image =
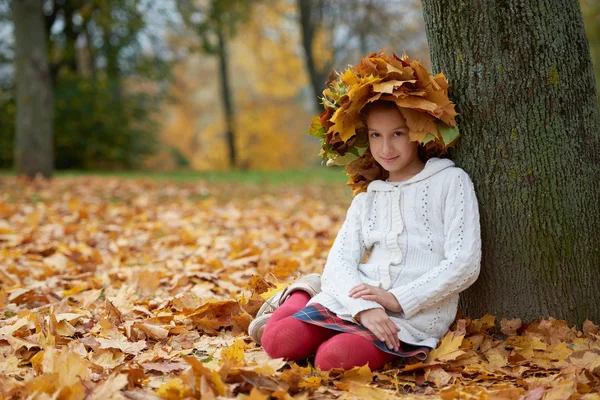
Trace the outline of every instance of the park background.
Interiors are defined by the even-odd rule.
[[[282,0],[217,2],[213,9],[208,1],[68,1],[57,0],[44,2],[50,71],[54,97],[54,167],[59,170],[135,170],[158,171],[286,170],[320,166],[318,139],[302,134],[307,130],[311,116],[322,112],[318,100],[325,81],[332,70],[342,71],[368,53],[382,48],[400,55],[405,52],[431,70],[421,4],[415,0],[364,0],[308,2],[304,20],[296,2]],[[0,2],[0,169],[11,169],[14,163],[15,120],[17,115],[14,66],[15,42],[8,0]],[[596,72],[596,82],[600,82],[600,5],[594,1],[580,1]],[[228,132],[232,132],[235,154],[232,160]]]
[[[600,248],[597,241],[600,114],[598,108],[599,6],[597,1],[447,1],[306,0],[284,1],[0,0],[0,391],[0,400],[22,398],[253,398],[411,398],[597,399],[600,386],[600,301]],[[352,198],[343,169],[322,166],[317,139],[303,134],[320,107],[317,95],[332,69],[339,71],[380,47],[422,61],[429,70],[444,72],[451,82],[450,97],[456,101],[462,135],[451,157],[473,178],[480,206],[483,250],[482,272],[475,284],[461,294],[460,312],[450,330],[423,362],[413,360],[372,372],[367,366],[344,372],[322,372],[309,363],[272,360],[246,336],[249,322],[267,298],[304,273],[320,272]]]

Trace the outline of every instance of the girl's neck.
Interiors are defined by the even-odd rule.
[[[419,173],[424,169],[425,165],[418,157],[414,162],[404,167],[402,170],[390,172],[388,180],[390,182],[402,182],[408,180]]]

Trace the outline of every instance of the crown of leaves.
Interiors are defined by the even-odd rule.
[[[354,195],[365,190],[372,180],[385,178],[389,175],[374,159],[368,149],[368,139],[367,130],[360,112],[368,104],[377,100],[394,102],[406,120],[409,131],[409,140],[422,144],[426,155],[444,155],[449,147],[453,147],[459,135],[455,119],[455,107],[448,97],[448,82],[443,73],[431,76],[420,62],[409,59],[405,52],[400,59],[395,54],[389,56],[381,49],[361,59],[359,65],[349,67],[343,73],[333,72],[330,77],[323,92],[322,102],[325,110],[318,116],[313,117],[311,125],[307,133],[322,140],[320,153],[327,166],[337,165],[345,167],[349,180],[347,185],[351,186]]]

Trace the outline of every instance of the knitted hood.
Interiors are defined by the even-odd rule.
[[[455,163],[451,160],[446,158],[442,159],[442,158],[433,157],[433,158],[428,159],[423,170],[403,183],[404,184],[412,183],[426,179],[447,168],[455,166]],[[375,191],[393,191],[396,186],[392,183],[381,180],[374,180],[369,185],[367,190],[368,192]]]

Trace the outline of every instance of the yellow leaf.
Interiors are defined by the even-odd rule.
[[[513,336],[506,339],[505,344],[508,348],[509,347],[524,349],[529,350],[529,349],[534,350],[546,350],[546,344],[542,342],[540,338],[528,336]]]
[[[168,400],[178,400],[192,395],[191,389],[185,387],[181,379],[176,378],[167,382],[160,386],[156,392],[157,395],[162,398]]]
[[[471,321],[471,322],[468,328],[468,333],[477,333],[491,328],[495,326],[495,316],[487,314],[482,317],[482,318]]]
[[[230,346],[221,350],[220,355],[222,359],[232,361],[235,363],[241,363],[244,359],[244,351],[247,347],[243,341],[238,339]]]
[[[466,353],[458,348],[461,346],[464,335],[460,335],[456,336],[453,332],[448,332],[441,341],[438,347],[430,352],[425,362],[427,364],[437,361],[450,361],[455,359],[459,356]]]
[[[365,385],[371,383],[373,376],[368,364],[363,365],[365,366],[356,367],[344,372],[343,378],[338,382],[334,384],[339,388],[345,390],[349,390],[351,384],[354,383]]]
[[[283,279],[298,271],[300,264],[297,260],[287,257],[278,259],[276,267],[270,272],[278,279]]]
[[[367,386],[363,384],[356,382],[350,382],[348,389],[348,393],[345,393],[337,399],[344,400],[356,399],[377,400],[390,400],[398,398],[394,392],[380,388]]]
[[[484,353],[484,354],[488,361],[490,365],[494,368],[501,368],[506,366],[508,361],[507,360],[507,351],[502,349],[496,348],[492,348]]]
[[[290,285],[289,283],[279,283],[274,287],[265,292],[260,294],[260,295],[265,301],[267,300],[276,294],[280,292]]]

